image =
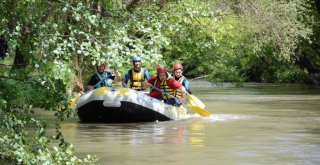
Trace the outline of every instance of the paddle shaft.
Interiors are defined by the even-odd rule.
[[[178,103],[180,103],[179,99],[162,90],[150,84],[147,85],[155,89],[160,92],[166,94],[164,95],[169,96],[173,98],[173,100],[174,98],[176,102],[179,101]]]
[[[109,76],[105,76],[105,77],[101,79],[98,83],[97,83],[92,87],[95,88],[99,86],[97,85],[99,85],[105,80],[108,78],[109,78]]]
[[[166,95],[176,99],[179,99],[177,98],[162,90],[150,84],[147,85],[155,89],[160,92],[165,94]]]
[[[97,83],[92,87],[95,88],[99,86],[97,85],[100,85],[103,81],[109,77],[110,76],[105,76],[105,77],[101,79],[98,83]],[[70,100],[76,100],[82,95],[79,96],[72,99]],[[83,91],[86,93],[91,90],[85,90],[87,91]]]

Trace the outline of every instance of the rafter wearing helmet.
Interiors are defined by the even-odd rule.
[[[96,73],[93,75],[91,77],[88,83],[87,82],[87,87],[89,90],[93,90],[94,88],[105,87],[112,87],[113,85],[114,80],[118,81],[116,82],[121,82],[121,78],[119,73],[114,74],[112,71],[106,71],[106,64],[98,62],[96,66]]]
[[[144,86],[144,83],[150,78],[149,75],[148,70],[142,67],[142,59],[139,57],[134,57],[132,60],[133,64],[133,68],[128,71],[127,72],[124,79],[122,83],[123,87],[128,87],[137,91],[146,90]]]
[[[151,84],[157,88],[161,89],[163,91],[172,95],[177,91],[178,91],[183,94],[181,98],[179,98],[181,103],[184,103],[185,101],[185,97],[186,91],[184,87],[177,81],[167,73],[167,69],[165,68],[160,67],[158,68],[157,69],[157,74],[158,75],[154,76],[148,80],[148,83]],[[171,98],[167,96],[159,91],[155,89],[151,89],[150,93],[149,94],[150,96],[160,100],[165,100],[163,101],[169,104],[175,104],[174,99]]]
[[[191,90],[189,86],[189,82],[185,76],[183,76],[183,66],[181,64],[177,63],[173,65],[173,75],[172,75],[174,79],[184,86],[186,90],[189,94],[193,94],[191,92]],[[181,92],[178,91],[173,94],[173,95],[178,98],[181,98],[182,96]]]

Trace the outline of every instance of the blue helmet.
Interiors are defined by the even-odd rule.
[[[143,62],[142,61],[140,57],[134,57],[132,61],[134,62],[137,61]]]

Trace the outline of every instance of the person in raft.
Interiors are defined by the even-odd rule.
[[[150,77],[149,76],[148,70],[142,67],[142,61],[140,57],[134,57],[132,61],[133,63],[133,68],[128,71],[127,72],[124,79],[122,83],[123,87],[127,88],[129,85],[129,88],[139,91],[141,91],[146,90],[145,85],[147,81]],[[128,86],[128,82],[130,80],[129,84]]]
[[[189,94],[193,94],[191,92],[191,90],[189,86],[189,82],[185,76],[183,76],[183,66],[181,64],[177,63],[178,64],[174,64],[173,69],[173,75],[172,75],[174,79],[184,86],[186,90]],[[179,100],[182,96],[182,93],[178,91],[176,91],[173,96],[177,97]]]
[[[91,77],[87,85],[87,87],[90,91],[91,90],[101,87],[112,87],[113,85],[114,80],[118,82],[121,82],[121,77],[118,71],[116,69],[115,74],[111,71],[106,71],[106,65],[102,63],[98,63],[96,66],[96,73],[93,75]]]
[[[157,70],[157,75],[154,76],[148,80],[148,83],[159,89],[163,91],[164,92],[160,92],[160,91],[156,89],[151,87],[151,90],[149,94],[152,97],[160,100],[164,100],[164,102],[169,104],[174,105],[180,106],[181,104],[185,102],[186,91],[183,85],[174,79],[173,77],[168,74],[167,69],[162,67],[158,67]],[[166,93],[172,95],[177,91],[181,92],[181,98],[179,99],[180,103],[176,103],[176,99],[174,99],[171,97],[165,94]]]

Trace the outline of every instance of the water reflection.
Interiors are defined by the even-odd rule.
[[[101,144],[107,145],[111,144],[136,146],[151,145],[164,145],[168,146],[173,145],[183,145],[188,144],[192,147],[205,147],[206,141],[205,142],[206,136],[206,124],[204,124],[208,122],[201,118],[196,118],[189,120],[174,121],[162,122],[147,123],[107,124],[102,124],[96,123],[92,124],[84,123],[68,123],[64,124],[62,128],[66,138],[71,141],[82,144],[82,147],[86,148],[83,143],[90,144],[90,147],[94,147],[99,148]]]
[[[242,115],[219,114],[204,118],[194,114],[187,119],[178,121],[159,122],[141,123],[116,123],[112,124],[96,123],[91,124],[89,123],[69,122],[62,125],[65,136],[72,141],[89,143],[92,145],[96,145],[114,143],[136,146],[152,144],[179,145],[187,144],[193,147],[206,147],[206,133],[207,129],[206,127],[211,125],[215,122],[222,122],[249,118],[248,116]]]
[[[205,139],[204,135],[205,125],[200,123],[195,123],[190,125],[190,145],[194,147],[204,147],[205,145]]]
[[[66,136],[73,139],[82,140],[93,142],[101,142],[105,143],[114,142],[119,142],[125,144],[133,145],[156,144],[164,144],[169,143],[180,144],[186,142],[186,137],[189,133],[186,130],[186,125],[173,121],[169,122],[153,123],[146,123],[110,124],[87,124],[78,123],[74,124],[75,129],[71,126],[62,128],[66,132]],[[72,123],[69,124],[72,125]]]

